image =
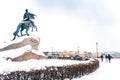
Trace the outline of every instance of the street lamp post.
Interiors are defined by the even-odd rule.
[[[78,56],[79,54],[79,45],[78,47]]]
[[[98,42],[96,42],[96,55],[98,59]]]

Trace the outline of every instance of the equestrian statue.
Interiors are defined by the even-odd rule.
[[[33,29],[36,29],[37,32],[37,27],[32,20],[33,18],[34,20],[36,15],[32,13],[30,13],[29,14],[28,9],[26,9],[24,14],[23,19],[18,25],[16,31],[13,33],[14,37],[12,40],[15,40],[17,35],[17,37],[28,35],[26,36],[30,36],[29,35],[28,31],[31,26],[32,30],[31,32],[33,32]],[[26,34],[22,34],[22,31],[25,29]],[[19,35],[19,31],[20,33],[22,35]]]

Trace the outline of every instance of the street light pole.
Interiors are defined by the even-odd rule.
[[[78,54],[76,55],[79,55],[79,45],[78,48]]]
[[[96,55],[98,59],[98,42],[96,42]]]

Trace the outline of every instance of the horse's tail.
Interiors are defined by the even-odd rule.
[[[14,37],[12,40],[12,41],[15,40],[16,36],[20,37],[19,36],[18,34],[20,30],[20,29],[23,24],[22,22],[20,23],[19,23],[15,32],[13,33]]]
[[[19,23],[17,27],[16,32],[19,32],[22,25],[23,25],[22,21],[21,23]]]

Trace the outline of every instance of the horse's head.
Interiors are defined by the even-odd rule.
[[[35,16],[37,15],[30,13],[29,16],[30,19],[35,19]]]

